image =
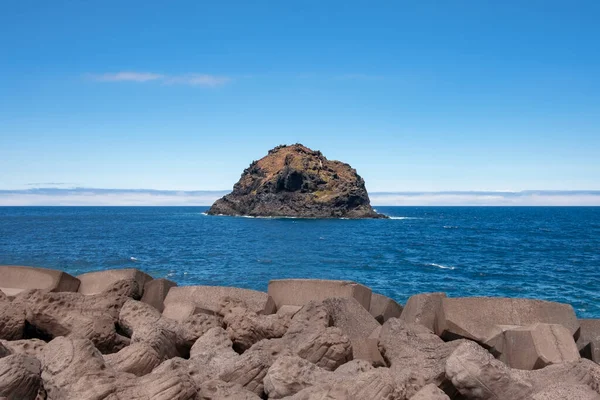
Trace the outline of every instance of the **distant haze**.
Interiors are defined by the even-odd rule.
[[[37,188],[20,190],[0,190],[0,206],[209,206],[217,199],[230,192],[228,191],[186,191],[131,189],[58,188]],[[600,206],[600,191],[585,191],[456,191],[434,192],[370,192],[371,203],[376,206],[522,206]]]

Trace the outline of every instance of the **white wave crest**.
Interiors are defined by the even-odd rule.
[[[397,216],[398,217],[390,216],[389,219],[396,220],[408,220],[417,219],[421,219],[423,218],[413,217]]]
[[[426,265],[433,266],[434,266],[438,268],[445,269],[453,270],[456,268],[453,266],[446,266],[439,264],[433,263],[429,263]]]

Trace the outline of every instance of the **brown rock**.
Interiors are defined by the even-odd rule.
[[[311,386],[329,383],[329,384],[346,381],[360,374],[373,369],[369,364],[358,360],[351,361],[345,364],[333,372],[328,371],[318,367],[314,364],[297,356],[281,356],[270,367],[264,380],[265,391],[271,399],[285,398],[299,392],[304,389]]]
[[[576,361],[580,358],[576,345],[570,332],[563,325],[538,323],[524,327],[516,327],[507,329],[486,344],[492,346],[492,354],[512,368],[530,370],[542,368],[548,365],[565,362]]]
[[[248,391],[238,384],[225,382],[220,380],[211,380],[203,383],[199,395],[199,400],[260,400],[260,397],[249,391]]]
[[[193,304],[199,308],[218,314],[221,310],[221,301],[225,298],[231,298],[240,300],[244,302],[247,308],[257,313],[263,313],[267,304],[268,296],[266,293],[252,290],[231,287],[215,286],[184,286],[180,287],[174,287],[170,289],[164,302],[166,310],[171,303],[189,303]]]
[[[10,400],[35,400],[42,387],[40,362],[36,358],[20,354],[15,354],[0,358],[0,397],[4,397]]]
[[[42,340],[38,339],[25,339],[21,340],[17,340],[11,341],[0,340],[0,347],[4,346],[8,350],[10,354],[22,354],[34,357],[39,358],[41,357],[41,353],[46,343]]]
[[[342,332],[352,340],[359,339],[365,339],[380,325],[373,316],[356,299],[347,297],[336,297],[323,300],[323,304],[329,315],[333,326],[340,328]]]
[[[18,304],[13,304],[5,297],[0,299],[0,339],[13,340],[21,339],[23,336],[26,318],[25,308]]]
[[[72,276],[64,272],[56,270],[41,268],[22,266],[0,266],[0,276],[2,276],[0,291],[9,296],[14,296],[24,290],[33,289],[42,289],[54,292],[77,292],[79,285],[79,280]]]
[[[42,373],[45,388],[50,400],[77,399],[104,399],[108,400],[119,399],[144,400],[195,400],[197,395],[197,387],[187,374],[178,374],[174,371],[167,371],[161,374],[149,374],[139,378],[134,375],[126,373],[118,373],[105,364],[101,355],[89,340],[83,339],[70,339],[59,337],[48,343],[43,352],[42,362],[43,366]]]
[[[573,309],[570,305],[539,300],[508,298],[474,297],[470,298],[443,298],[442,307],[438,315],[436,333],[446,339],[464,338],[474,340],[483,343],[497,335],[497,325],[518,325],[523,326],[536,323],[559,324],[564,326],[576,339],[579,335],[579,324]]]
[[[164,308],[163,302],[167,295],[169,290],[173,287],[178,285],[174,282],[163,278],[151,280],[145,283],[144,287],[143,294],[141,301],[146,303],[152,306],[158,310],[158,311],[162,312]]]
[[[580,352],[581,356],[591,360],[597,363],[600,363],[600,319],[580,319],[579,321],[581,328],[580,338],[577,341],[577,345]]]
[[[364,360],[375,367],[385,367],[386,363],[380,352],[378,345],[379,340],[376,338],[369,338],[365,339],[353,339],[352,344],[353,360]]]
[[[277,314],[283,316],[285,316],[291,318],[299,311],[302,309],[302,306],[285,305],[283,306],[277,310]]]
[[[409,323],[399,319],[393,318],[383,324],[379,339],[380,347],[398,387],[408,398],[415,394],[423,387],[430,383],[445,389],[450,386],[446,378],[444,368],[446,360],[462,341],[458,341],[446,343],[421,324]]]
[[[582,359],[577,362],[568,362],[549,366],[539,370],[527,371],[512,369],[502,362],[495,359],[490,353],[474,342],[464,341],[452,354],[446,361],[446,375],[453,385],[465,398],[478,400],[489,399],[506,399],[517,400],[546,399],[549,392],[555,393],[581,393],[581,385],[586,386],[598,394],[600,390],[600,366],[588,360]],[[589,398],[590,391],[584,391],[588,393],[582,397],[563,397],[567,399]]]
[[[410,323],[416,323],[424,326],[433,332],[437,332],[438,330],[436,324],[437,316],[441,309],[442,305],[442,299],[446,298],[446,294],[438,292],[436,293],[426,293],[414,295],[409,298],[402,312],[400,319]]]
[[[421,389],[414,395],[409,400],[450,400],[450,398],[440,389],[434,384],[428,384]]]
[[[207,213],[213,215],[282,216],[287,217],[322,218],[386,218],[376,213],[371,207],[364,181],[349,165],[336,161],[327,160],[320,152],[312,150],[300,144],[279,146],[269,151],[268,155],[253,163],[243,172],[242,176],[233,188],[233,192],[216,201]]]
[[[89,295],[98,294],[105,291],[114,285],[116,282],[124,280],[135,280],[139,289],[140,295],[143,294],[145,284],[153,279],[151,276],[137,269],[113,269],[111,270],[105,270],[87,273],[77,276],[80,282],[79,288],[78,292],[85,295]]]
[[[371,290],[367,287],[351,281],[322,280],[316,279],[284,279],[282,280],[270,280],[268,288],[268,294],[272,297],[276,304],[278,309],[284,305],[288,305],[303,306],[311,301],[322,301],[331,297],[348,297],[355,298],[366,310],[370,310]]]
[[[327,383],[309,387],[286,399],[289,400],[362,400],[366,399],[373,400],[401,400],[405,399],[404,395],[398,391],[388,368],[378,368],[360,374],[351,378],[333,383]]]
[[[223,321],[227,327],[227,331],[233,343],[234,349],[239,352],[243,352],[262,339],[280,338],[286,333],[290,320],[277,314],[265,315],[259,315],[251,311],[244,308],[235,308],[225,315]]]
[[[390,318],[397,318],[401,316],[403,310],[402,306],[393,300],[387,297],[377,293],[372,293],[370,303],[370,308],[369,310],[372,316],[381,324],[382,324]]]

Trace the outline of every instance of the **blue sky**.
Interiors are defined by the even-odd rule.
[[[347,161],[364,177],[371,192],[389,192],[563,190],[600,190],[600,3],[596,1],[392,1],[388,2],[326,1],[201,1],[3,2],[0,18],[0,190],[48,187],[184,190],[229,190],[245,167],[277,144],[298,142],[322,151],[329,158]]]

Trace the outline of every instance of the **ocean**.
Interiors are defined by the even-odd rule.
[[[571,303],[579,317],[600,318],[600,207],[376,207],[377,211],[393,217],[388,220],[310,220],[279,218],[254,218],[207,216],[203,213],[208,207],[0,207],[0,264],[28,265],[60,269],[74,275],[108,268],[138,268],[156,277],[165,277],[183,285],[223,285],[266,290],[269,279],[296,278],[347,279],[361,283],[402,303],[415,293],[442,291],[451,296],[500,296],[533,298]]]

